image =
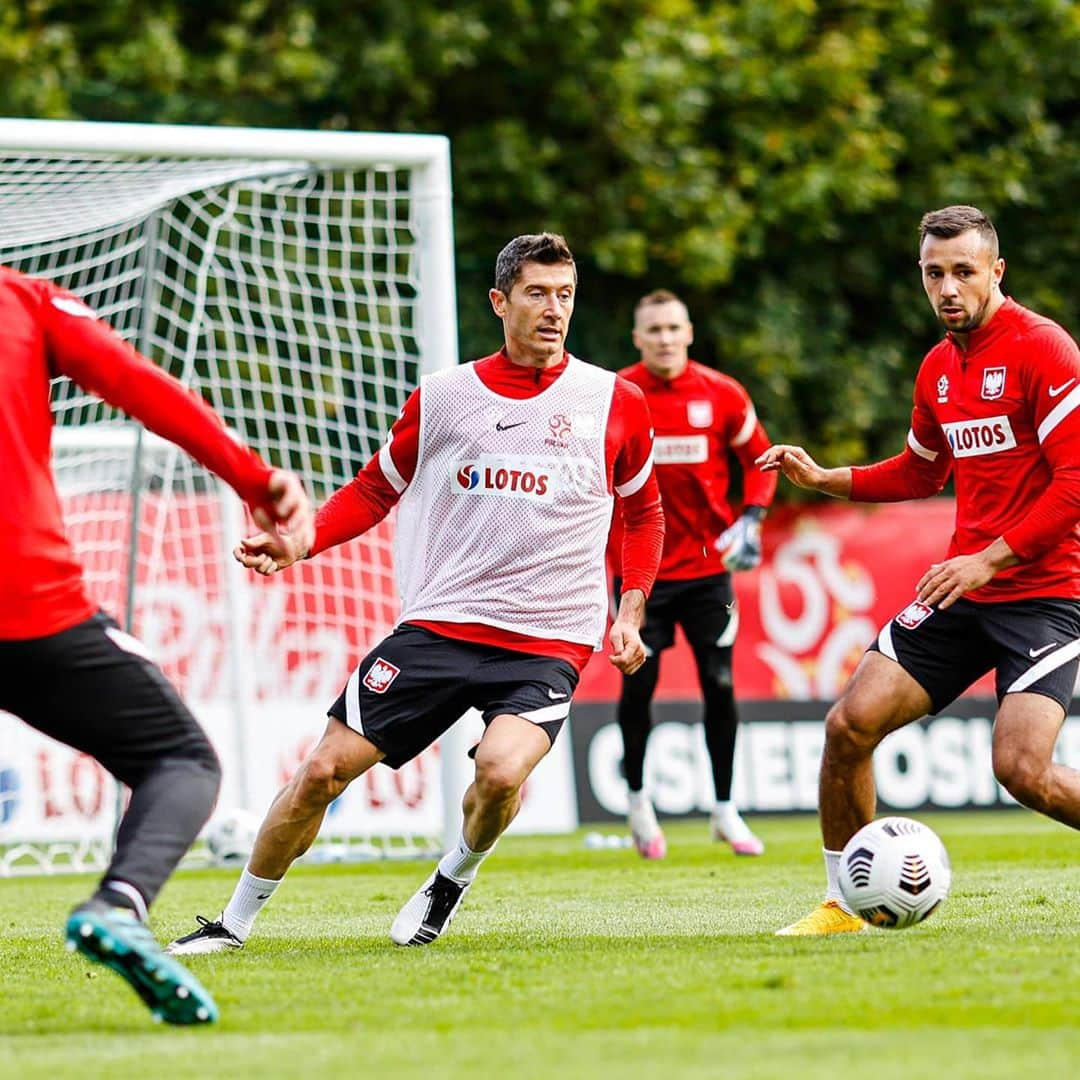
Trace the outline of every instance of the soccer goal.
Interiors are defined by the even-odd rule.
[[[456,364],[456,329],[448,141],[436,136],[0,120],[0,263],[65,284],[143,352],[210,401],[227,423],[268,461],[300,472],[317,502],[352,476],[378,447],[420,374]],[[324,729],[326,712],[357,659],[394,624],[397,610],[388,525],[273,579],[259,579],[231,563],[227,552],[247,527],[239,502],[202,468],[63,378],[54,384],[54,459],[66,519],[96,599],[145,644],[209,730],[226,766],[220,809],[261,812]],[[98,767],[4,716],[0,720],[0,874],[97,866],[108,849],[115,815],[111,784]],[[439,846],[446,818],[436,749],[397,774],[380,769],[351,787],[331,809],[324,832],[339,851],[417,853]]]

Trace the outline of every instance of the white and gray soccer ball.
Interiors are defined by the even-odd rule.
[[[252,852],[261,822],[254,813],[237,808],[219,812],[211,821],[206,833],[206,842],[215,862],[222,865],[228,865],[246,862]]]
[[[840,857],[839,882],[845,901],[853,911],[873,926],[896,929],[911,926],[928,918],[948,895],[951,882],[951,867],[944,845],[933,829],[913,819],[894,816],[876,820],[861,828],[846,844]]]

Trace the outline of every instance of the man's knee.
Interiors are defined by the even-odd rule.
[[[707,692],[711,690],[729,691],[733,689],[733,669],[731,649],[711,649],[703,659],[700,673],[704,685],[703,689]]]
[[[1034,810],[1046,813],[1050,807],[1050,790],[1047,764],[1029,755],[994,751],[993,760],[994,776],[1019,803]]]
[[[475,781],[478,795],[486,802],[502,802],[513,798],[518,792],[525,778],[521,774],[520,769],[513,763],[502,760],[483,759],[478,755],[476,765]]]
[[[351,776],[333,754],[316,751],[304,761],[292,782],[292,799],[304,805],[321,807],[329,804],[343,792],[350,782]]]
[[[877,715],[876,711],[862,707],[842,697],[828,711],[825,724],[826,748],[832,756],[861,758],[871,754],[883,737],[886,727],[886,718]]]

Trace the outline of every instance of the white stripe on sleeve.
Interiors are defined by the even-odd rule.
[[[625,483],[615,486],[615,492],[621,497],[627,497],[634,494],[643,487],[652,472],[653,464],[653,454],[651,450],[648,457],[638,474]]]
[[[751,403],[748,407],[747,415],[739,431],[732,439],[730,445],[733,447],[738,447],[744,445],[751,437],[755,429],[757,422],[756,411]]]
[[[397,469],[390,453],[390,448],[393,438],[392,433],[379,452],[379,466],[385,478],[398,494],[403,493],[408,485]]]
[[[1046,439],[1058,425],[1080,405],[1080,384],[1048,413],[1037,429],[1037,437],[1040,444],[1044,443]]]
[[[913,452],[924,459],[932,462],[939,456],[939,452],[933,451],[922,445],[915,435],[913,430],[909,429],[907,440],[907,444]]]

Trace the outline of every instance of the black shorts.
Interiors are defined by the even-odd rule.
[[[1042,694],[1058,702],[1068,713],[1076,680],[1080,651],[1080,600],[1040,598],[984,604],[962,599],[942,611],[915,601],[883,627],[871,648],[895,660],[929,693],[935,715],[985,673],[995,669],[998,702],[1008,693],[1027,692]]]
[[[451,639],[406,623],[396,629],[365,657],[328,713],[373,742],[385,754],[384,763],[396,769],[412,759],[449,729],[470,707],[480,710],[485,726],[500,714],[518,715],[542,728],[553,743],[566,718],[580,676],[568,661]]]
[[[111,774],[131,786],[164,757],[192,757],[216,765],[216,755],[200,726],[158,667],[147,657],[140,643],[121,630],[110,617],[100,613],[62,632],[35,639],[0,642],[0,707],[47,735],[96,758]]]
[[[650,656],[656,656],[674,644],[676,624],[681,625],[689,643],[696,653],[716,648],[729,650],[733,647],[738,628],[738,613],[729,572],[707,577],[688,580],[657,580],[646,604],[645,621],[641,629],[641,638]],[[615,578],[616,603],[620,593],[621,581]]]

